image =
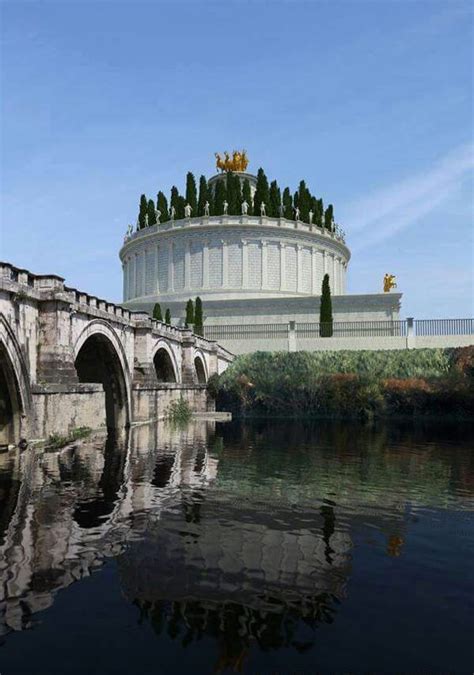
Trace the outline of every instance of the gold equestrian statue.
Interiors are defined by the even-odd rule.
[[[389,293],[392,288],[397,288],[397,285],[395,281],[396,278],[395,275],[390,274],[386,273],[384,277],[383,284],[383,289],[385,293]]]
[[[216,161],[216,168],[222,172],[228,172],[232,171],[237,172],[245,172],[248,165],[248,158],[245,150],[239,151],[234,150],[231,158],[229,153],[225,150],[223,158],[219,153],[215,153]]]

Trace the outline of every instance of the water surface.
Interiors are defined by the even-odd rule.
[[[248,673],[383,672],[472,673],[474,662],[471,640],[474,626],[474,433],[467,427],[412,428],[398,425],[367,428],[344,423],[301,425],[286,422],[220,425],[193,422],[185,431],[163,425],[138,428],[121,442],[95,440],[67,452],[0,454],[0,671],[2,675],[87,673],[116,674],[244,672]]]

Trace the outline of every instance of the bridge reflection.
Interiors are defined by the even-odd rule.
[[[316,449],[314,433],[289,428],[216,429],[215,422],[196,422],[181,430],[164,423],[134,428],[125,438],[89,441],[69,451],[41,454],[35,452],[0,454],[0,635],[30,627],[40,618],[37,613],[52,605],[58,591],[87,576],[111,558],[116,561],[121,590],[126,599],[137,607],[137,621],[149,621],[155,632],[175,639],[185,646],[208,635],[219,646],[218,668],[240,665],[252,643],[264,650],[284,646],[303,651],[314,643],[316,625],[334,621],[352,575],[353,549],[361,524],[369,524],[383,538],[386,554],[394,558],[402,556],[407,526],[407,504],[414,514],[417,502],[424,505],[431,495],[447,495],[464,474],[453,473],[442,453],[429,455],[431,474],[426,473],[426,454],[405,440],[394,442],[382,432],[366,431],[354,436],[349,429],[320,432]],[[261,453],[263,439],[275,452]],[[464,507],[462,492],[455,496],[459,509]],[[287,451],[291,437],[295,451]]]

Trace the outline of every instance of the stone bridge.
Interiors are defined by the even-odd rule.
[[[119,429],[165,416],[170,404],[183,396],[195,412],[213,411],[214,403],[208,394],[206,383],[211,374],[222,372],[232,360],[232,355],[216,343],[193,334],[191,330],[176,328],[152,319],[147,313],[133,311],[66,286],[63,278],[55,275],[36,275],[7,263],[0,263],[0,444],[17,443],[20,438],[44,438],[53,433],[66,434],[79,427],[105,427]]]

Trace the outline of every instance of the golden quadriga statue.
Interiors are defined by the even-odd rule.
[[[216,168],[222,172],[245,172],[248,165],[248,158],[245,150],[240,151],[233,151],[231,158],[227,151],[225,151],[223,157],[218,153],[215,153],[216,161]]]

